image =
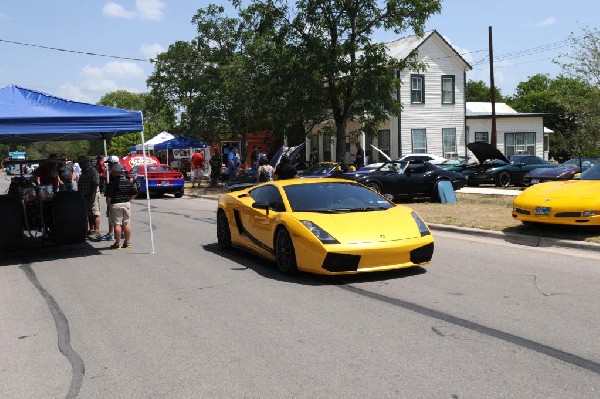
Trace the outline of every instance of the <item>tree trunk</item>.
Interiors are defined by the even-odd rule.
[[[336,156],[335,160],[338,162],[344,162],[345,160],[346,149],[345,145],[346,141],[346,123],[344,119],[340,121],[336,121]]]

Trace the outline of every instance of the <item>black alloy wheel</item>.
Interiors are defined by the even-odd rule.
[[[220,209],[217,215],[217,238],[219,247],[224,250],[230,249],[232,244],[231,241],[231,232],[229,227],[229,223],[224,211]]]
[[[277,266],[280,272],[286,275],[294,275],[298,273],[295,251],[292,239],[288,231],[284,228],[280,228],[276,234],[276,242],[275,249]]]
[[[510,173],[506,171],[502,171],[497,177],[497,180],[496,185],[500,187],[508,187],[511,183],[511,177]]]

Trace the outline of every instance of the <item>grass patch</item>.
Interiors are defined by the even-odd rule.
[[[498,195],[486,195],[457,193],[457,204],[447,204],[420,202],[404,204],[416,210],[428,223],[442,224],[484,229],[563,239],[600,243],[600,228],[584,226],[568,226],[539,224],[535,225],[524,225],[519,221],[513,219],[511,213],[514,196]]]

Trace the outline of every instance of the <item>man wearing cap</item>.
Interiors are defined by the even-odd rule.
[[[78,157],[78,162],[81,168],[81,174],[78,183],[78,191],[81,193],[85,200],[88,219],[89,229],[88,237],[93,240],[101,240],[100,225],[100,195],[99,191],[100,177],[95,167],[91,164],[89,159],[85,156]]]
[[[137,186],[125,177],[124,168],[118,163],[114,163],[111,168],[111,178],[105,190],[105,194],[108,211],[109,223],[114,226],[114,231],[115,243],[109,247],[112,249],[130,248],[131,228],[130,222],[131,218],[131,199],[135,197],[138,193]],[[125,235],[123,244],[121,247],[121,232],[124,231]]]

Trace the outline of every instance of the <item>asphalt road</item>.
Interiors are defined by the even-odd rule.
[[[600,299],[596,291],[600,283],[600,253],[573,249],[518,246],[500,239],[436,231],[436,251],[432,263],[425,268],[360,276],[329,278],[304,275],[297,278],[283,278],[270,263],[236,250],[223,254],[216,245],[214,199],[165,197],[151,201],[154,248],[151,244],[150,219],[145,200],[135,200],[132,249],[110,251],[108,242],[91,242],[61,249],[37,248],[3,255],[0,265],[0,397],[7,398],[373,398],[591,398],[600,396]]]

